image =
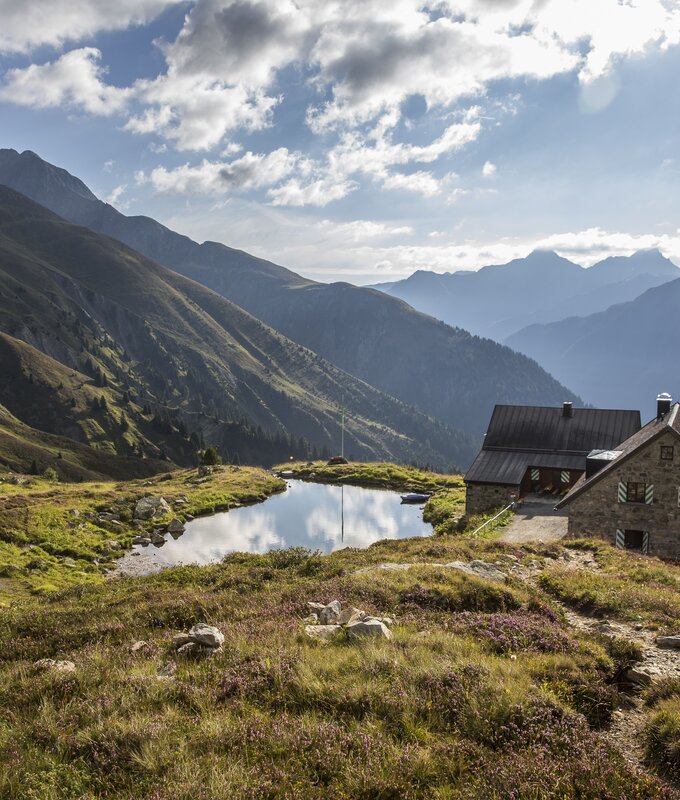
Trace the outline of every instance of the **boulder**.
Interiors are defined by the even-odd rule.
[[[341,612],[341,605],[339,601],[334,600],[321,609],[319,615],[319,620],[322,625],[329,625],[337,623]]]
[[[303,623],[309,625],[318,624],[319,620],[319,618],[317,614],[316,613],[312,613],[303,619]]]
[[[197,659],[215,655],[222,652],[222,647],[213,647],[201,644],[195,641],[191,641],[183,645],[177,649],[177,655],[186,658],[192,658]]]
[[[652,677],[646,669],[639,667],[630,667],[625,672],[623,677],[626,681],[642,686],[649,686],[652,682]]]
[[[190,630],[188,636],[194,641],[200,644],[206,645],[213,648],[220,647],[224,642],[224,636],[218,628],[202,623],[193,626]]]
[[[150,495],[140,499],[135,506],[134,519],[149,520],[163,515],[170,512],[170,507],[163,497]]]
[[[57,660],[46,658],[38,660],[34,663],[34,667],[42,671],[49,671],[47,670],[63,673],[74,673],[76,670],[75,664],[71,661],[63,660]]]
[[[176,650],[189,643],[193,641],[192,637],[186,633],[181,633],[173,635],[172,640],[171,647]]]
[[[139,535],[132,539],[132,544],[137,545],[148,546],[151,542],[150,538],[146,536]]]
[[[150,540],[153,545],[157,547],[162,547],[166,541],[164,536],[160,533],[156,531],[152,531],[150,535]]]
[[[672,649],[680,649],[680,635],[671,635],[667,636],[657,636],[655,641],[658,646],[663,648]]]
[[[202,478],[211,475],[213,472],[213,467],[206,465],[200,465],[198,468],[198,476]]]
[[[328,641],[336,636],[342,629],[341,625],[334,624],[322,625],[313,624],[304,626],[304,631],[310,638],[322,641]]]
[[[369,618],[353,623],[345,628],[350,639],[369,638],[375,638],[392,639],[392,633],[382,621],[374,618]]]
[[[344,465],[349,463],[347,459],[342,456],[336,456],[330,458],[327,462],[327,466]]]
[[[361,621],[366,616],[364,612],[354,607],[348,607],[341,610],[336,622],[341,625],[349,625],[355,622]]]
[[[130,648],[130,652],[134,654],[135,653],[148,649],[149,646],[147,641],[141,640],[132,644]]]

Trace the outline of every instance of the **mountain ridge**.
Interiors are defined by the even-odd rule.
[[[447,424],[481,437],[495,402],[548,405],[580,400],[532,361],[490,341],[470,335],[467,331],[446,325],[381,292],[344,283],[319,284],[271,262],[214,242],[198,244],[147,217],[128,217],[82,190],[84,183],[35,156],[2,149],[0,153],[0,182],[12,182],[20,192],[23,188],[50,199],[56,212],[122,241],[164,265],[211,288],[277,330],[357,378]],[[64,198],[59,192],[72,178],[75,189]]]
[[[329,448],[339,441],[339,405],[343,392],[348,413],[346,436],[349,451],[375,458],[413,459],[442,465],[465,463],[475,450],[469,438],[421,414],[342,371],[263,324],[247,312],[198,283],[161,266],[115,240],[62,219],[4,185],[0,189],[0,331],[20,339],[71,369],[99,379],[117,418],[124,394],[137,397],[129,423],[157,427],[155,437],[163,445],[146,445],[150,455],[166,455],[186,464],[198,448],[189,442],[190,426],[227,451],[236,441],[242,454],[248,447],[246,437],[284,436],[272,461],[286,457],[286,437],[295,437],[295,453],[304,454],[300,436],[317,446]],[[179,430],[185,430],[183,445],[176,442]]]

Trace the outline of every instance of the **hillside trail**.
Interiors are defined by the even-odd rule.
[[[642,659],[634,665],[633,672],[636,680],[629,682],[630,690],[620,693],[622,702],[619,708],[613,712],[611,724],[601,733],[609,743],[618,750],[627,761],[646,774],[650,773],[645,764],[645,753],[643,732],[647,718],[639,695],[641,686],[653,686],[659,679],[680,677],[680,652],[659,647],[656,641],[656,632],[645,628],[642,624],[584,615],[553,599],[562,609],[568,623],[574,628],[588,633],[638,642],[642,651]],[[559,557],[543,556],[548,562],[553,561],[553,565],[565,569],[583,570],[590,572],[601,572],[601,568],[590,551],[566,550]],[[539,577],[545,566],[517,564],[509,568],[509,574],[537,587]]]

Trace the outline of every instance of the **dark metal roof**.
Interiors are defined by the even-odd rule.
[[[616,467],[639,451],[656,438],[667,432],[672,432],[675,436],[680,437],[680,403],[675,403],[667,413],[661,417],[652,420],[621,443],[617,449],[619,453],[617,457],[611,460],[597,472],[589,478],[579,480],[566,497],[559,503],[558,508],[568,504],[573,498],[589,488]]]
[[[574,408],[569,416],[565,416],[562,407],[540,407],[495,405],[482,450],[465,476],[465,481],[519,485],[528,467],[585,470],[586,455],[594,449],[611,450],[638,431],[641,423],[639,411],[623,410]]]
[[[585,456],[580,454],[571,455],[558,453],[552,454],[538,452],[490,450],[482,449],[465,476],[465,482],[494,483],[512,485],[519,485],[529,467],[580,470],[585,470]]]
[[[581,408],[573,408],[571,417],[564,417],[562,407],[539,407],[496,405],[489,426],[484,443],[484,449],[495,448],[538,451],[553,451],[587,453],[594,449],[611,450],[641,428],[640,411]]]

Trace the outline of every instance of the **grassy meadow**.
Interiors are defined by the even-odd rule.
[[[574,629],[566,621],[561,604],[579,606],[581,596],[559,565],[572,547],[589,547],[603,572],[622,584],[632,583],[647,624],[677,631],[668,606],[653,605],[660,584],[672,595],[680,570],[653,559],[644,561],[595,542],[522,546],[469,538],[463,529],[460,478],[406,470],[401,484],[395,471],[371,465],[371,481],[381,478],[395,488],[433,488],[432,512],[445,527],[447,508],[454,523],[429,538],[380,541],[364,550],[346,548],[325,556],[295,548],[261,555],[235,553],[214,566],[173,568],[151,576],[106,578],[96,561],[97,545],[112,533],[68,524],[125,499],[126,508],[145,493],[161,494],[170,501],[186,498],[183,513],[197,514],[265,496],[282,488],[279,480],[259,470],[222,468],[201,485],[189,482],[196,473],[183,472],[131,484],[0,484],[2,536],[13,529],[43,544],[2,543],[50,562],[49,571],[4,577],[6,605],[0,615],[0,800],[380,800],[475,800],[485,798],[524,800],[639,800],[680,797],[672,785],[675,754],[680,750],[680,685],[670,682],[645,696],[647,768],[631,765],[604,735],[621,698],[620,678],[636,653],[629,643]],[[335,600],[394,620],[392,640],[351,641],[341,636],[325,644],[305,636],[302,623],[309,603]],[[226,635],[223,650],[204,660],[180,656],[171,649],[172,636],[199,621],[215,625]],[[493,563],[508,576],[505,582],[488,580],[440,565],[475,559]],[[73,661],[75,671],[41,670],[34,662],[46,658]],[[593,588],[578,568],[571,571],[603,605],[607,582]],[[69,542],[78,553],[77,570],[62,563]],[[356,483],[369,468],[347,465]],[[26,512],[35,522],[23,529],[17,521]],[[625,619],[627,598],[619,606]]]

